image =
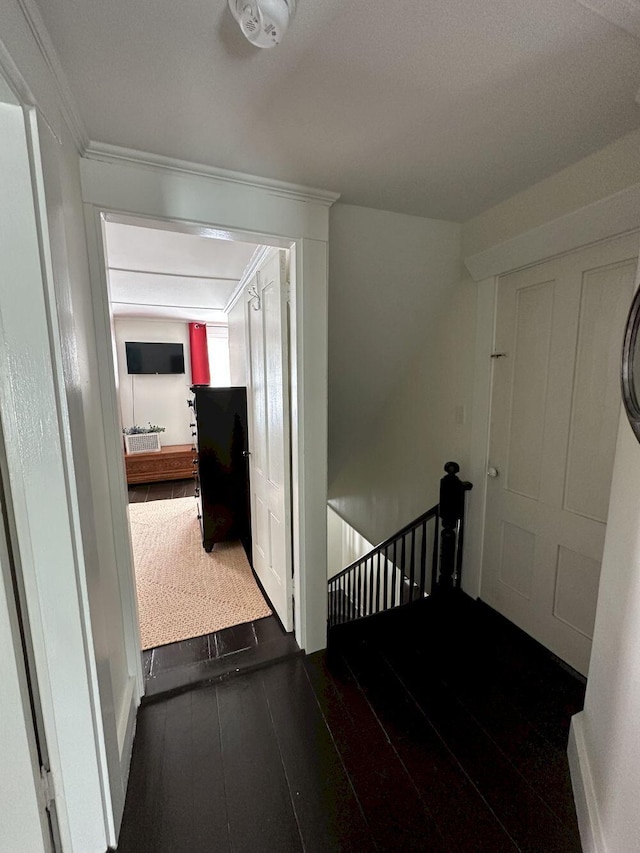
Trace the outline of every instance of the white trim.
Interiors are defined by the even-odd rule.
[[[636,37],[640,39],[640,4],[635,0],[577,0],[580,4]]]
[[[17,68],[10,72],[7,68],[13,66],[2,42],[0,43],[0,103],[4,103],[16,106],[20,106],[22,103],[15,86],[12,78],[17,75]]]
[[[621,236],[640,227],[640,183],[516,236],[511,239],[476,254],[465,257],[464,262],[474,280],[478,281],[538,263],[544,260],[611,237]]]
[[[208,322],[204,324],[205,326],[207,335],[213,338],[228,340],[228,323],[218,323]]]
[[[134,275],[144,275],[158,277],[162,277],[186,279],[192,279],[210,282],[233,282],[237,283],[240,280],[236,277],[228,276],[219,276],[203,275],[179,273],[161,272],[153,270],[132,269],[128,268],[109,266],[109,272],[122,272]]]
[[[136,720],[138,704],[136,678],[130,677],[127,684],[125,697],[118,722],[118,737],[121,775],[123,780],[127,779],[136,728]]]
[[[327,390],[328,210],[325,201],[313,203],[294,197],[281,198],[269,188],[260,188],[258,179],[249,186],[220,180],[215,176],[177,173],[174,169],[127,160],[102,162],[94,158],[80,161],[96,325],[96,347],[99,361],[103,420],[110,473],[110,494],[114,517],[114,533],[118,571],[125,599],[136,594],[130,590],[133,574],[125,502],[124,476],[113,372],[102,217],[119,222],[125,217],[168,222],[183,230],[222,230],[230,237],[271,247],[291,248],[292,261],[291,338],[294,356],[291,365],[291,411],[295,427],[292,437],[293,509],[296,598],[296,635],[300,646],[310,653],[326,646],[326,550]],[[138,625],[124,608],[128,648],[139,643]]]
[[[268,254],[273,247],[269,246],[257,246],[236,287],[223,309],[223,311],[228,315],[240,298],[243,291],[247,284],[251,279],[263,261],[265,261]]]
[[[479,597],[481,593],[486,511],[487,472],[493,392],[493,361],[490,356],[494,346],[497,305],[498,278],[492,277],[477,284],[476,340],[475,344],[471,439],[469,461],[469,477],[475,488],[467,495],[467,514],[465,534],[464,563],[462,575],[462,589],[473,598]]]
[[[69,85],[68,81],[39,10],[33,0],[17,0],[22,12],[54,83],[59,100],[62,115],[78,150],[81,155],[89,143],[89,137],[80,115]]]
[[[2,685],[3,720],[0,729],[0,766],[11,769],[0,776],[0,800],[3,804],[2,841],[5,850],[28,850],[32,853],[53,853],[46,812],[46,803],[39,794],[41,771],[33,716],[40,714],[40,708],[30,708],[30,693],[27,681],[27,671],[34,680],[34,667],[28,665],[23,649],[11,569],[16,563],[10,558],[4,525],[0,525],[0,641],[3,651],[0,661],[0,677]],[[4,480],[6,473],[3,440],[0,434],[0,479]],[[9,504],[3,498],[3,482],[0,482],[0,515]],[[41,729],[40,742],[46,756],[46,740]]]
[[[101,335],[105,335],[109,350],[98,358],[100,394],[105,433],[105,450],[109,475],[109,490],[112,513],[114,548],[118,570],[125,625],[133,626],[133,631],[125,631],[129,674],[135,677],[139,697],[144,690],[136,590],[126,501],[127,487],[113,356],[109,299],[109,288],[104,249],[104,231],[100,213],[88,205],[84,205],[94,319],[96,327],[96,342]],[[111,420],[105,418],[105,400],[109,400]],[[115,442],[108,440],[115,435]]]
[[[112,163],[128,163],[147,168],[180,173],[227,183],[237,184],[266,191],[280,197],[312,202],[329,207],[340,197],[339,193],[276,180],[223,169],[202,164],[198,164],[178,159],[94,141],[90,141],[84,151],[84,159]]]
[[[567,752],[576,810],[583,849],[583,853],[608,853],[604,840],[598,810],[597,802],[584,734],[584,711],[572,716]]]
[[[206,226],[201,223],[185,222],[173,219],[169,219],[163,215],[156,215],[152,217],[139,216],[129,213],[119,213],[108,209],[103,213],[106,222],[184,234],[223,241],[251,243],[256,243],[256,234],[236,229],[231,233],[228,229]],[[86,180],[87,192],[90,192],[90,183]],[[82,164],[90,161],[81,160],[81,171]],[[284,242],[281,247],[286,247]]]
[[[103,842],[107,833],[105,759],[100,698],[79,521],[72,449],[56,309],[44,182],[35,109],[3,106],[2,111],[14,111],[3,127],[4,168],[9,170],[3,209],[6,218],[0,231],[10,243],[10,275],[21,282],[20,289],[0,289],[0,324],[3,328],[2,368],[0,372],[0,406],[2,410],[8,477],[7,486],[14,512],[16,544],[25,593],[42,714],[57,803],[58,821],[64,850],[80,850]]]

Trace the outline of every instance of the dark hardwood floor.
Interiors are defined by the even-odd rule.
[[[194,497],[196,485],[194,479],[179,480],[156,482],[152,483],[132,484],[128,485],[128,495],[129,503],[143,502],[153,500],[162,500],[186,497]]]
[[[292,634],[286,634],[275,615],[250,622],[237,625],[206,635],[162,646],[143,652],[143,665],[145,680],[145,701],[155,701],[160,697],[184,691],[197,685],[201,686],[215,682],[230,675],[259,668],[267,664],[300,654],[300,650]]]
[[[334,631],[330,653],[294,658],[141,708],[118,853],[212,853],[216,851],[429,851],[567,853],[580,849],[565,751],[570,717],[582,707],[584,683],[535,643],[483,605],[460,597],[451,603],[430,601]]]

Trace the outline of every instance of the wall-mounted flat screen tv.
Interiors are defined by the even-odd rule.
[[[128,374],[185,374],[183,343],[138,342],[125,342],[127,365]]]

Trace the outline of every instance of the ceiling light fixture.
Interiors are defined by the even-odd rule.
[[[230,9],[242,32],[252,45],[262,48],[270,48],[279,44],[283,37],[292,19],[295,12],[297,0],[228,0]]]

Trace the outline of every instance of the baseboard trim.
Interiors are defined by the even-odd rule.
[[[125,790],[128,777],[130,763],[136,726],[136,721],[138,704],[136,690],[136,679],[130,676],[127,686],[126,694],[123,704],[118,726],[118,742],[120,746],[120,763],[121,773]]]
[[[584,711],[572,716],[567,753],[580,834],[584,853],[607,853],[599,818],[597,803],[584,735]]]

